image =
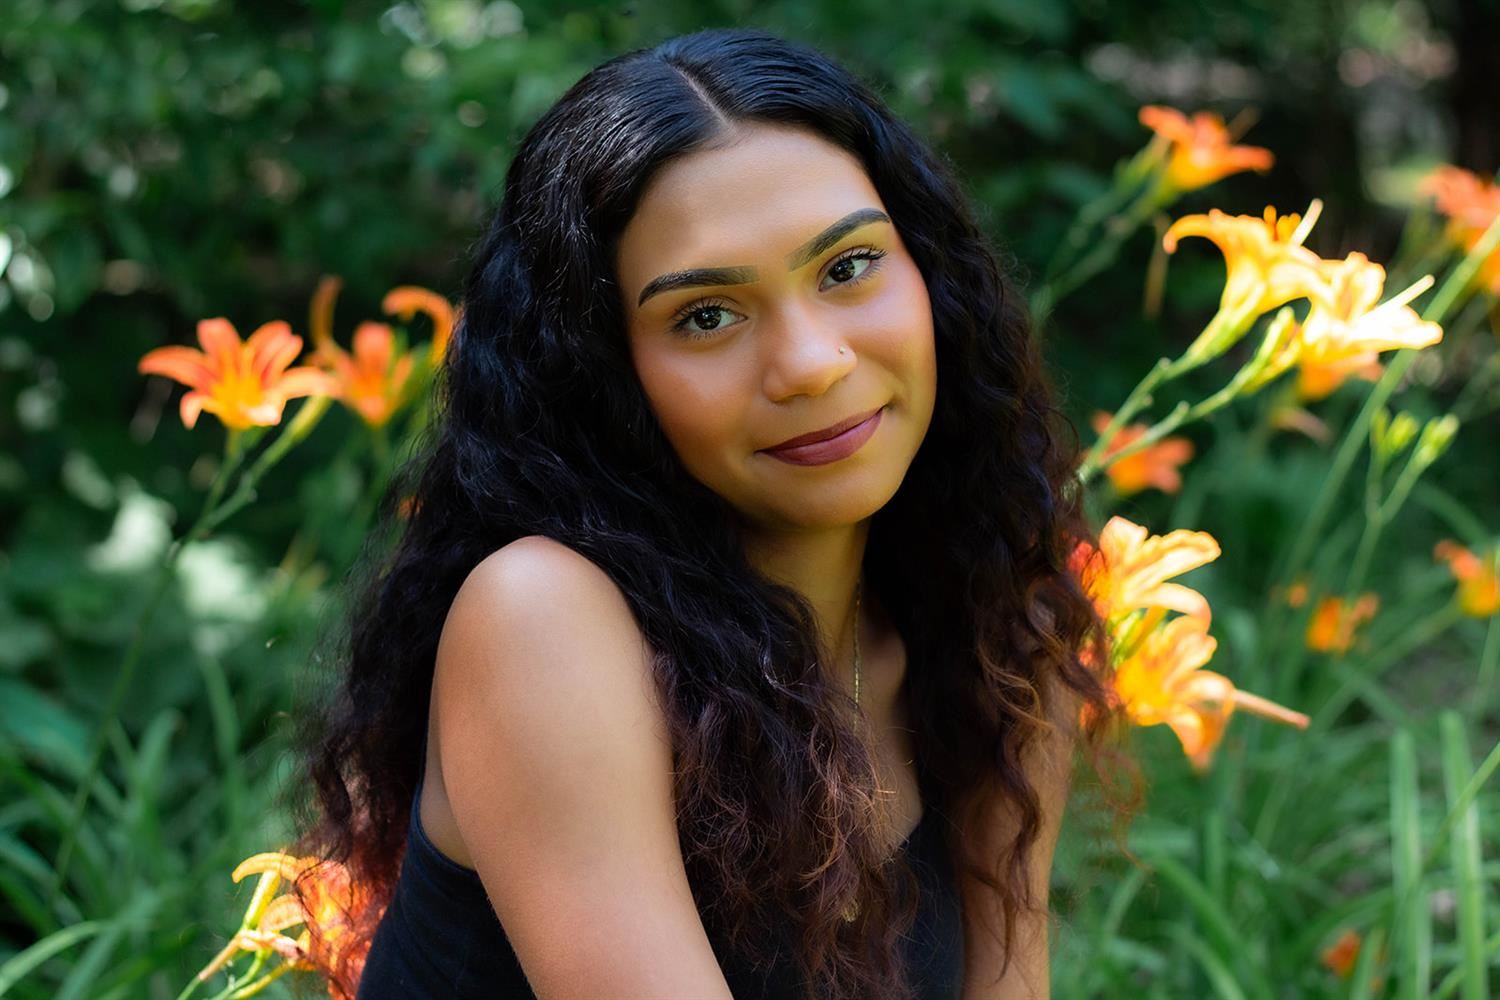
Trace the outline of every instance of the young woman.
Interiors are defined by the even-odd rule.
[[[1060,431],[1021,301],[1001,273],[951,172],[863,85],[819,53],[760,33],[712,30],[612,59],[580,80],[524,137],[465,290],[461,322],[447,357],[432,445],[385,506],[413,497],[394,556],[383,560],[353,612],[339,687],[312,725],[311,768],[321,822],[308,836],[386,902],[358,991],[361,997],[699,998],[1046,997],[1047,887],[1082,705],[1108,715],[1101,680],[1079,662],[1097,622],[1065,563],[1080,520],[1071,480],[1077,440]]]

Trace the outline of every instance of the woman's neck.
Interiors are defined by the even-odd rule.
[[[855,591],[860,578],[869,525],[867,520],[851,526],[814,532],[747,536],[745,544],[747,557],[753,566],[769,579],[798,591],[810,602],[815,614],[825,662],[840,684],[851,687],[855,628]]]

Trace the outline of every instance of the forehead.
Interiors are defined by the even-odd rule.
[[[684,267],[774,263],[829,224],[859,207],[884,207],[858,158],[808,131],[755,124],[744,128],[739,138],[721,148],[695,151],[670,162],[650,181],[620,239],[617,263],[625,288],[637,287],[663,271]]]

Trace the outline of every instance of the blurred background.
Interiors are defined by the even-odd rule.
[[[757,26],[817,45],[861,74],[953,163],[1023,284],[1042,269],[1079,208],[1108,189],[1116,164],[1150,140],[1136,113],[1146,103],[1222,113],[1240,141],[1274,150],[1276,165],[1188,195],[1175,211],[1302,212],[1314,197],[1326,204],[1308,245],[1328,258],[1356,249],[1388,261],[1422,202],[1417,181],[1444,162],[1490,177],[1500,166],[1500,3],[1493,0],[1158,0],[1152,4],[1015,0],[582,3],[440,0],[389,4],[322,0],[0,0],[0,995],[173,997],[232,933],[250,889],[227,879],[236,861],[285,838],[288,717],[333,589],[369,531],[371,475],[354,415],[338,410],[263,480],[255,503],[183,553],[117,714],[107,715],[111,690],[167,543],[193,519],[220,464],[224,429],[210,419],[187,431],[176,415],[180,386],[136,373],[139,357],[162,344],[192,344],[199,318],[227,316],[243,334],[278,318],[307,338],[309,303],[321,275],[343,277],[333,331],[342,342],[395,284],[423,285],[456,300],[470,243],[479,236],[520,135],[574,80],[605,58],[697,27]],[[1354,982],[1318,957],[1389,879],[1388,722],[1354,712],[1360,738],[1316,751],[1241,719],[1238,763],[1209,779],[1190,774],[1165,730],[1142,735],[1150,790],[1136,848],[1178,860],[1189,881],[1119,892],[1132,869],[1081,833],[1060,864],[1059,996],[1332,996],[1387,988]],[[1187,490],[1098,502],[1158,531],[1187,526],[1237,540],[1200,583],[1216,600],[1225,671],[1252,647],[1276,546],[1291,533],[1328,463],[1329,444],[1287,433],[1247,451],[1253,407],[1188,430],[1200,453]],[[1066,402],[1086,441],[1091,412],[1114,409],[1157,357],[1178,353],[1214,311],[1223,283],[1223,260],[1202,243],[1173,256],[1159,304],[1147,302],[1153,228],[1133,234],[1117,262],[1057,306],[1041,332]],[[1424,493],[1373,560],[1371,585],[1438,587],[1431,544],[1461,523],[1492,537],[1500,525],[1495,409],[1477,407]],[[1415,734],[1443,708],[1469,701],[1469,741],[1482,758],[1500,729],[1493,698],[1471,699],[1474,666],[1493,630],[1467,620],[1384,675]],[[1474,334],[1415,371],[1403,404],[1421,417],[1439,413],[1494,348],[1493,320],[1481,306],[1464,315]],[[104,760],[63,886],[52,885],[56,853],[97,730]],[[1322,761],[1330,784],[1295,786],[1273,836],[1245,806],[1281,775]],[[1479,905],[1492,930],[1500,813],[1475,830],[1488,852]],[[1320,417],[1336,428],[1356,411],[1369,383],[1356,382],[1329,399]],[[1456,903],[1433,885],[1439,974]],[[1442,799],[1442,763],[1423,763],[1422,792]],[[1338,843],[1318,867],[1296,849]]]

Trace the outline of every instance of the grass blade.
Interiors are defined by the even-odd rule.
[[[1243,936],[1238,929],[1235,922],[1221,904],[1195,875],[1175,859],[1162,856],[1152,858],[1147,861],[1155,871],[1181,895],[1209,931],[1220,956],[1233,956],[1243,952]],[[1263,979],[1255,982],[1243,982],[1239,984],[1255,996],[1270,996],[1275,994]]]
[[[3,996],[23,978],[47,960],[102,930],[108,923],[88,921],[61,929],[18,953],[0,965],[0,996]]]
[[[1223,1000],[1248,1000],[1245,993],[1236,982],[1231,972],[1218,955],[1198,937],[1184,929],[1181,934],[1182,943],[1198,962],[1213,988],[1215,995]]]
[[[1422,869],[1420,810],[1415,744],[1410,730],[1400,730],[1393,736],[1391,747],[1391,857],[1395,905],[1392,922],[1395,970],[1399,980],[1397,996],[1400,1000],[1419,1000],[1426,995],[1431,979],[1431,922],[1425,893],[1421,893]]]
[[[1485,950],[1483,880],[1478,808],[1473,798],[1461,804],[1461,798],[1472,775],[1472,764],[1463,724],[1456,712],[1446,711],[1440,716],[1439,723],[1445,789],[1452,809],[1462,809],[1453,832],[1451,847],[1457,901],[1462,997],[1466,1000],[1485,1000],[1488,995]]]
[[[1350,978],[1352,982],[1349,1000],[1370,1000],[1375,987],[1379,958],[1384,940],[1384,928],[1376,927],[1370,932],[1362,943]]]

